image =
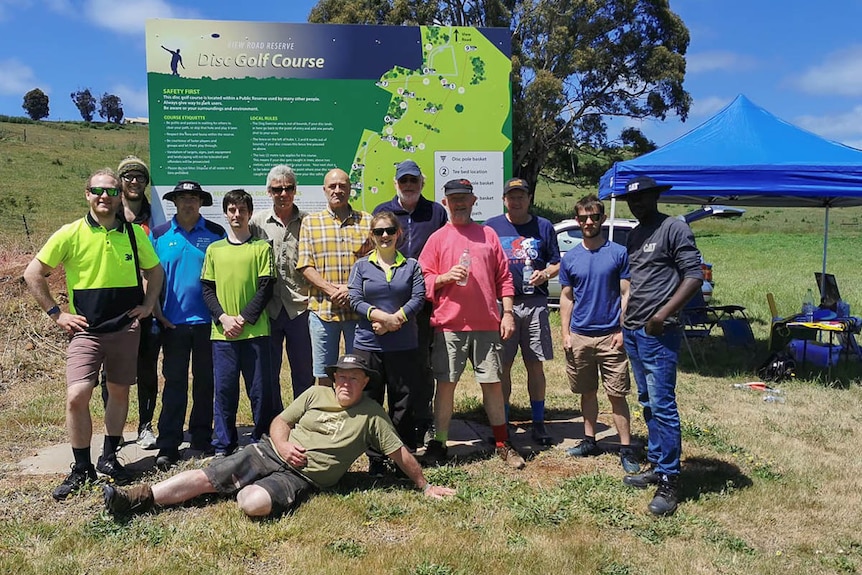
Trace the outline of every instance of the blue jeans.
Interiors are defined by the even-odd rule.
[[[158,437],[157,446],[160,450],[173,451],[178,449],[183,440],[183,430],[188,405],[189,365],[191,360],[192,376],[192,407],[189,419],[189,429],[192,445],[198,450],[210,444],[212,437],[214,385],[213,380],[213,362],[210,323],[197,324],[179,324],[173,329],[165,329],[162,334],[163,349],[164,353],[162,371],[165,380],[162,398],[162,408],[158,423]]]
[[[677,476],[680,472],[681,442],[681,428],[675,392],[678,357],[682,333],[678,330],[667,330],[660,336],[649,336],[642,327],[636,330],[623,328],[624,345],[638,390],[638,398],[648,430],[648,460],[654,464],[656,473]]]
[[[286,351],[290,368],[293,395],[294,399],[314,384],[314,376],[312,372],[312,348],[308,322],[309,311],[305,311],[291,320],[283,307],[277,318],[270,318],[270,336],[272,367],[274,375],[274,381],[279,382],[283,358],[282,345]]]
[[[344,343],[344,353],[352,353],[355,331],[358,321],[353,320],[345,321],[323,321],[315,312],[309,312],[309,320],[308,325],[312,343],[313,375],[317,378],[328,378],[325,368],[336,363],[339,355],[340,339],[343,335]]]
[[[238,447],[238,434],[236,426],[236,420],[239,403],[239,378],[242,373],[247,395],[250,401],[254,425],[251,441],[256,442],[267,432],[272,421],[283,409],[281,402],[280,390],[272,379],[269,336],[240,340],[212,340],[215,395],[214,404],[214,438],[212,443],[217,453],[232,453]]]

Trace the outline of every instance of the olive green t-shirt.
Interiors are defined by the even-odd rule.
[[[379,404],[365,396],[355,405],[345,408],[339,405],[333,389],[325,386],[313,386],[304,392],[281,413],[280,417],[293,427],[290,436],[290,441],[306,449],[307,465],[297,471],[317,486],[323,488],[332,486],[345,474],[352,463],[371,446],[384,454],[393,453],[403,445],[388,416]]]

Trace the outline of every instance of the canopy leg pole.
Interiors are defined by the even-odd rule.
[[[614,231],[615,214],[616,208],[616,198],[612,197],[611,199],[610,218],[611,224],[609,228],[609,241],[613,241]]]
[[[825,293],[825,289],[827,266],[827,251],[828,243],[829,221],[829,206],[827,205],[825,209],[825,218],[824,233],[823,250],[822,269],[820,290],[821,296]]]

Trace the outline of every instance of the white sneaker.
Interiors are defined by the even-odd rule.
[[[149,426],[140,431],[139,436],[136,442],[141,449],[153,449],[156,447],[157,439],[153,432]]]

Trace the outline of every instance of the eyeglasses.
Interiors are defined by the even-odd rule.
[[[119,193],[119,189],[115,187],[93,187],[88,189],[89,193],[95,196],[101,196],[102,194],[106,194],[110,197],[116,197]]]
[[[389,236],[393,236],[397,233],[398,229],[395,225],[390,227],[374,228],[372,231],[373,235],[380,237],[384,235],[384,233],[388,234]]]
[[[418,183],[420,182],[420,178],[416,176],[408,175],[406,175],[397,180],[399,181],[398,182],[402,184],[407,183]]]
[[[296,192],[296,185],[289,185],[287,186],[274,186],[269,188],[271,192],[275,194],[279,194],[285,192],[285,191],[290,192]]]
[[[580,215],[580,214],[576,216],[577,221],[581,224],[585,224],[590,218],[593,222],[598,223],[601,219],[604,214],[588,214]]]
[[[135,181],[139,183],[148,183],[148,178],[141,174],[136,175],[130,174],[126,174],[122,176],[122,180],[128,183]]]

